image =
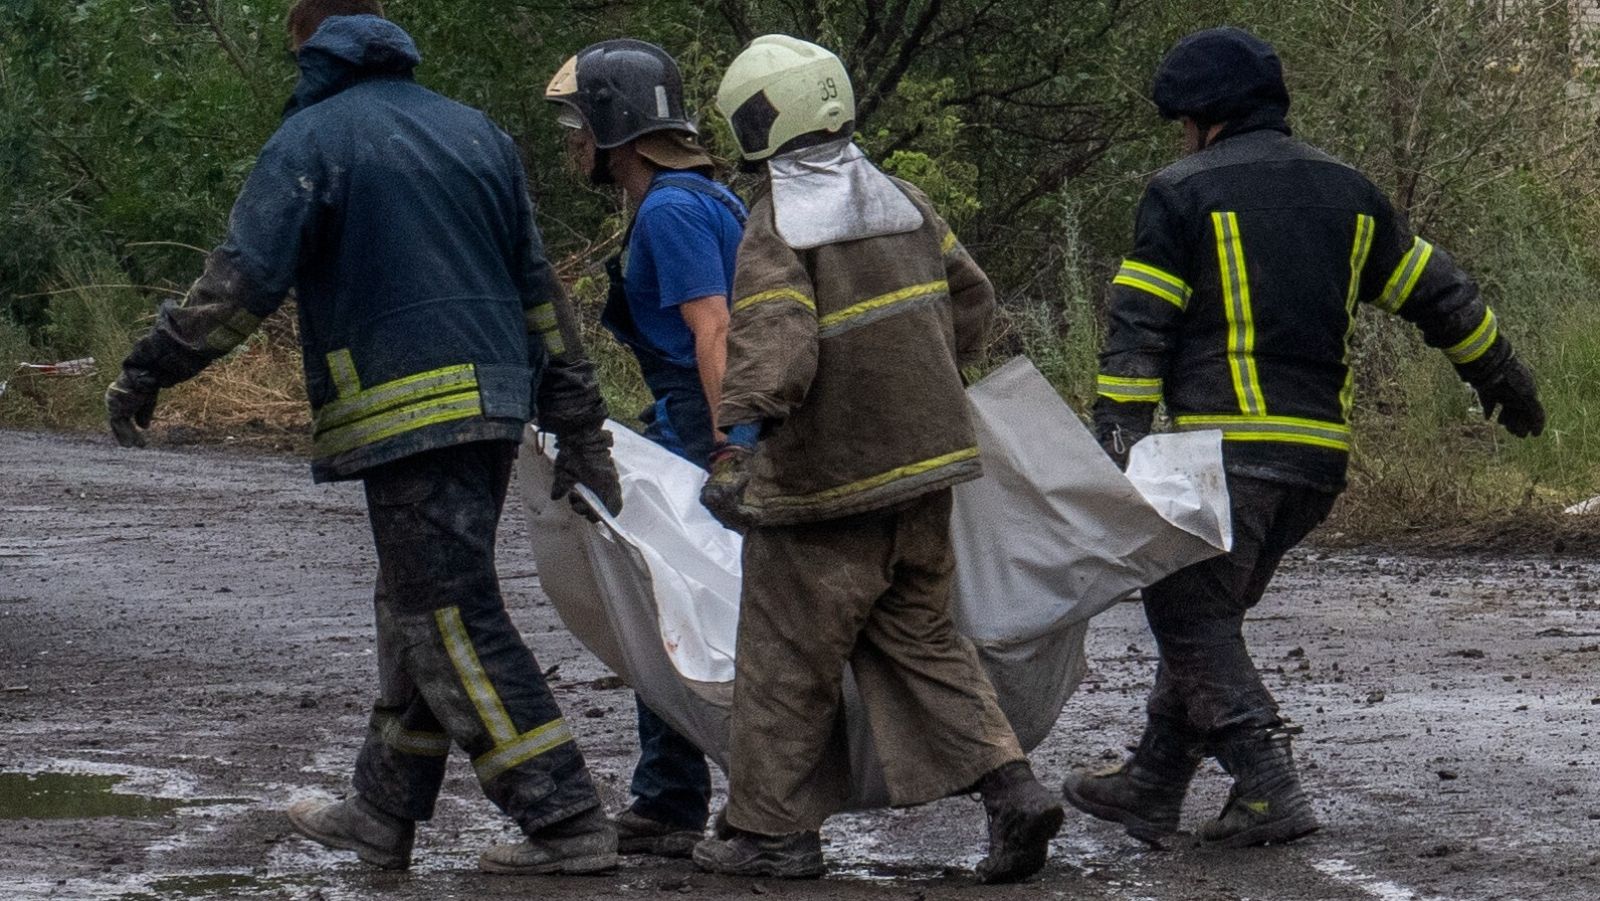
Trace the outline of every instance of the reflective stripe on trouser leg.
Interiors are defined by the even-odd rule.
[[[430,820],[446,769],[451,740],[405,670],[401,653],[403,644],[382,593],[381,580],[376,598],[377,650],[380,691],[372,712],[367,735],[357,759],[353,787],[367,801],[393,815],[412,820]]]
[[[535,659],[506,613],[494,572],[494,538],[512,460],[506,449],[482,442],[410,457],[388,472],[367,477],[369,505],[382,571],[380,601],[393,625],[403,669],[454,744],[472,757],[486,796],[530,832],[594,807],[599,802],[579,751]]]

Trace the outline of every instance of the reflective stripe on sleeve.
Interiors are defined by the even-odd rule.
[[[896,468],[886,472],[843,485],[810,494],[773,497],[762,501],[763,506],[776,507],[794,507],[838,500],[888,485],[900,480],[925,475],[943,467],[978,459],[980,449],[973,447],[956,451],[924,461]]]
[[[953,251],[958,245],[958,240],[953,231],[948,231],[945,235],[941,243],[941,254],[947,255]]]
[[[236,311],[223,323],[219,325],[206,336],[205,341],[210,349],[218,353],[226,353],[245,341],[262,322],[262,318],[242,309]]]
[[[347,348],[328,353],[326,359],[337,393],[341,396],[356,394],[361,389],[359,377],[354,365],[351,353]]]
[[[732,312],[736,314],[750,308],[767,303],[785,301],[798,303],[815,313],[816,307],[815,302],[809,297],[797,290],[790,288],[780,288],[761,292],[741,298],[735,301],[732,307]]]
[[[565,353],[564,339],[561,334],[557,314],[553,303],[546,302],[528,310],[525,315],[528,331],[540,335],[548,353],[552,356],[559,356]]]
[[[1175,305],[1181,310],[1186,310],[1190,298],[1193,292],[1192,288],[1180,278],[1153,266],[1130,259],[1125,259],[1111,283],[1142,291]]]
[[[1486,308],[1484,317],[1481,323],[1466,339],[1444,350],[1445,355],[1454,363],[1458,365],[1468,364],[1482,357],[1498,338],[1497,318],[1492,310]]]
[[[1227,441],[1277,442],[1308,445],[1346,452],[1350,450],[1350,430],[1349,425],[1294,417],[1230,415],[1192,415],[1176,417],[1175,425],[1179,431],[1220,430]]]
[[[1119,402],[1142,402],[1157,403],[1161,401],[1163,396],[1163,380],[1158,378],[1140,378],[1116,376],[1100,374],[1097,381],[1098,396]]]
[[[1379,308],[1391,314],[1397,314],[1412,294],[1434,251],[1434,246],[1418,237],[1414,239],[1413,245],[1391,275],[1376,303]]]
[[[1262,416],[1268,412],[1254,357],[1255,333],[1250,288],[1237,214],[1229,212],[1213,212],[1212,217],[1217,240],[1217,249],[1224,296],[1224,307],[1229,328],[1227,350],[1230,372],[1242,415]]]

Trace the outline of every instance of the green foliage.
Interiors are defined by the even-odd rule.
[[[1600,412],[1589,398],[1600,364],[1600,259],[1590,244],[1600,218],[1600,155],[1593,123],[1597,68],[1580,66],[1596,36],[1571,31],[1566,1],[1206,0],[1179,5],[1133,0],[1021,0],[791,3],[786,0],[462,3],[457,0],[388,0],[389,13],[419,41],[423,84],[485,110],[523,149],[550,252],[570,274],[613,409],[628,417],[648,401],[632,359],[594,324],[604,292],[597,257],[613,248],[625,212],[617,194],[593,190],[569,169],[542,88],[564,59],[589,43],[625,35],[659,42],[678,57],[704,142],[726,159],[734,144],[711,104],[724,66],[751,35],[780,30],[818,40],[842,53],[857,89],[859,141],[886,169],[926,190],[992,277],[1003,300],[994,358],[1027,352],[1080,411],[1091,404],[1107,277],[1130,243],[1132,215],[1149,175],[1178,157],[1175,127],[1159,120],[1143,95],[1163,51],[1181,34],[1215,24],[1244,23],[1278,45],[1297,102],[1291,118],[1299,134],[1370,173],[1428,238],[1449,249],[1482,283],[1509,334],[1538,371],[1552,415],[1548,438],[1517,443],[1483,422],[1448,366],[1401,323],[1367,314],[1357,331],[1358,390],[1355,504],[1374,522],[1403,523],[1471,514],[1494,505],[1589,496],[1600,479]],[[224,231],[229,207],[294,82],[282,22],[291,0],[6,0],[0,4],[0,370],[19,360],[95,356],[110,368],[167,293],[186,285]],[[0,422],[97,422],[99,381],[21,379],[0,400]]]

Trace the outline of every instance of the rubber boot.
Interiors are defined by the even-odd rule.
[[[618,834],[618,852],[624,855],[650,855],[671,858],[691,858],[695,846],[704,838],[704,830],[681,827],[649,818],[630,808],[612,818],[612,823]]]
[[[825,873],[819,833],[812,831],[775,835],[764,835],[725,827],[719,822],[716,837],[699,842],[694,848],[693,859],[696,865],[708,872],[735,876],[792,879],[818,878]]]
[[[608,872],[618,867],[617,834],[601,808],[597,807],[543,828],[520,842],[491,847],[480,856],[480,868],[483,872],[504,875],[591,874]]]
[[[1178,832],[1182,804],[1201,759],[1201,742],[1197,734],[1182,725],[1166,719],[1151,718],[1131,758],[1113,769],[1093,774],[1074,773],[1068,776],[1063,785],[1063,797],[1076,808],[1099,819],[1122,824],[1129,835],[1158,848],[1162,846],[1163,840]]]
[[[988,817],[989,837],[989,854],[977,865],[976,874],[981,883],[990,884],[1022,881],[1042,869],[1047,860],[1050,840],[1058,833],[1064,818],[1063,808],[1051,792],[1038,782],[1026,760],[1006,764],[985,776],[977,785]]]
[[[1233,848],[1289,842],[1315,832],[1319,827],[1309,798],[1302,789],[1290,747],[1291,734],[1299,730],[1271,727],[1240,732],[1218,743],[1216,750],[1219,761],[1235,781],[1218,820],[1202,827],[1199,832],[1201,839],[1210,845]]]
[[[357,794],[344,800],[335,802],[304,800],[290,806],[286,813],[293,827],[301,834],[329,848],[354,851],[362,861],[384,869],[399,870],[409,867],[415,832],[415,822],[388,814],[372,805]]]

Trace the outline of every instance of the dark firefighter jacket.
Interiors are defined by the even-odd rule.
[[[1428,345],[1441,349],[1468,383],[1480,383],[1507,361],[1512,351],[1474,285],[1444,251],[1415,236],[1376,186],[1354,169],[1290,136],[1280,116],[1269,116],[1237,126],[1210,147],[1161,171],[1150,184],[1137,214],[1135,247],[1114,278],[1095,414],[1097,431],[1104,437],[1119,426],[1133,438],[1147,433],[1159,401],[1178,430],[1221,429],[1227,471],[1329,491],[1343,490],[1349,448],[1353,386],[1349,346],[1358,304],[1367,303],[1419,325]]]
[[[985,343],[996,299],[990,282],[921,191],[899,182],[925,218],[917,230],[795,251],[777,233],[770,193],[755,201],[738,255],[727,368],[718,420],[723,428],[764,423],[742,510],[761,526],[813,522],[886,508],[981,475],[979,454],[958,367],[975,362]]]
[[[183,380],[242,342],[294,287],[296,291],[307,388],[314,415],[314,477],[319,481],[352,478],[370,467],[430,449],[477,440],[520,440],[522,427],[536,413],[540,426],[559,435],[597,425],[606,415],[591,365],[583,358],[565,296],[544,256],[523,169],[511,140],[479,112],[426,90],[411,79],[420,55],[404,30],[377,16],[329,18],[299,53],[302,75],[281,126],[265,147],[233,210],[227,240],[209,256],[204,272],[183,301],[165,306],[154,331],[135,348],[124,367],[164,388]]]

